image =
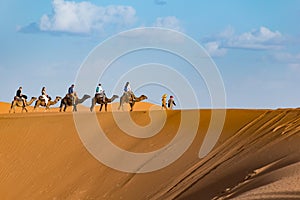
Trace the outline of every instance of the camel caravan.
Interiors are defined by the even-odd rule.
[[[42,89],[41,94],[38,98],[32,97],[28,102],[27,99],[28,97],[22,93],[22,87],[19,87],[13,100],[10,108],[9,113],[15,113],[15,107],[22,107],[22,112],[25,110],[27,113],[28,111],[27,107],[31,105],[35,102],[33,109],[35,112],[37,108],[42,107],[46,109],[44,111],[50,110],[50,106],[56,105],[60,101],[59,112],[65,112],[68,107],[72,107],[72,111],[75,112],[77,111],[77,105],[81,104],[91,97],[90,95],[86,94],[79,98],[77,94],[74,90],[75,85],[73,83],[69,88],[67,93],[64,98],[57,96],[53,101],[51,98],[46,92],[46,88],[44,86]],[[95,106],[98,104],[100,105],[99,111],[102,111],[103,105],[107,112],[107,105],[120,97],[118,95],[114,95],[110,98],[107,97],[100,83],[96,88],[96,92],[94,97],[92,98],[91,103],[90,111],[93,112]],[[133,111],[134,104],[147,99],[147,96],[143,95],[136,97],[131,89],[129,82],[127,82],[124,88],[124,92],[120,99],[120,103],[118,109],[119,111],[121,107],[124,112],[123,104],[126,103],[130,105],[130,111]]]

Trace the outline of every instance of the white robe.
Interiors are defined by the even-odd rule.
[[[48,103],[48,97],[46,95],[42,95],[42,96],[45,101],[46,106]]]

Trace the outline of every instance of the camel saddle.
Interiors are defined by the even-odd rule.
[[[22,99],[23,97],[26,101],[27,100],[27,96],[26,95],[22,95],[22,97],[20,97],[16,96],[15,95],[14,100],[22,101]]]

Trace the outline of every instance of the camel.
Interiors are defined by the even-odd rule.
[[[67,95],[61,100],[60,109],[60,113],[62,110],[63,105],[64,107],[63,111],[65,112],[68,105],[69,106],[73,106],[73,111],[76,112],[77,110],[77,105],[83,103],[86,99],[90,98],[90,95],[85,94],[81,99],[76,96],[75,98],[75,102],[73,103],[71,98]]]
[[[101,106],[100,105],[100,110],[98,111],[101,111],[104,104],[105,106],[105,111],[107,111],[107,104],[110,103],[111,103],[116,99],[120,97],[118,95],[114,95],[112,96],[114,97],[110,98],[105,97],[105,102],[103,102],[103,99],[99,96],[93,97],[92,102],[92,106],[91,104],[90,111],[92,112],[94,108],[94,107],[96,104],[100,104]]]
[[[35,103],[34,110],[38,107],[41,106],[46,107],[46,110],[50,109],[51,104],[52,105],[55,105],[60,99],[61,101],[61,97],[57,96],[56,97],[54,101],[51,101],[51,97],[49,100],[47,105],[46,106],[45,101],[42,97],[41,95],[36,101]]]
[[[148,98],[146,97],[148,96],[142,95],[139,97],[132,98],[132,96],[131,95],[124,92],[120,99],[120,106],[119,104],[118,111],[122,106],[122,110],[124,110],[123,105],[125,103],[129,103],[130,105],[130,111],[133,111],[133,108],[136,102],[139,102],[144,100]]]
[[[32,97],[28,103],[25,99],[25,105],[24,107],[23,102],[22,100],[18,98],[14,98],[14,99],[11,104],[11,109],[10,107],[9,113],[10,113],[12,109],[15,114],[15,109],[16,105],[18,107],[22,107],[22,113],[24,109],[27,113],[28,111],[26,107],[26,106],[30,106],[37,98],[36,97]]]

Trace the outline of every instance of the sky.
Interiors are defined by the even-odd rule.
[[[248,0],[244,1],[236,0],[221,1],[213,0],[208,1],[198,0],[187,1],[171,0],[98,0],[90,1],[72,0],[45,0],[41,1],[1,0],[0,5],[1,16],[0,21],[0,101],[10,102],[19,86],[23,86],[23,92],[29,96],[38,96],[42,87],[46,85],[48,94],[53,97],[58,96],[64,96],[69,86],[74,83],[83,63],[97,46],[118,33],[136,28],[151,27],[160,27],[178,31],[188,36],[204,48],[215,64],[223,80],[226,96],[226,108],[269,108],[300,107],[300,94],[298,90],[300,83],[300,27],[297,22],[300,17],[300,0]],[[120,68],[129,70],[133,66],[162,61],[175,69],[180,71],[179,63],[185,65],[179,58],[175,58],[166,53],[146,51],[128,55],[128,59],[120,58],[115,64],[116,71]],[[210,95],[203,82],[198,82],[186,65],[181,73],[188,79],[195,90],[199,99],[198,106],[203,108],[211,106]],[[160,103],[160,97],[162,93],[172,94],[173,89],[156,85],[139,86],[135,80],[130,80],[133,88],[138,93],[146,92],[150,102]],[[112,95],[115,80],[99,77],[108,95]],[[187,103],[182,100],[177,108],[182,107]],[[186,90],[180,83],[178,89]],[[90,88],[86,90],[90,93],[95,89]],[[119,96],[123,92],[119,88]]]

